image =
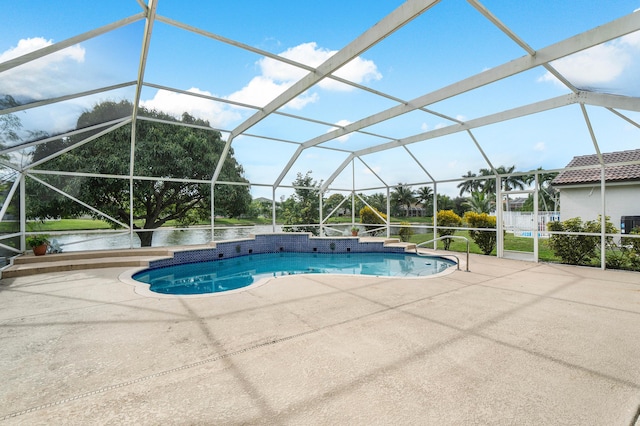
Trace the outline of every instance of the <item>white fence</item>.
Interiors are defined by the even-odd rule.
[[[512,233],[516,236],[525,237],[532,237],[534,230],[537,230],[540,237],[548,237],[547,226],[548,222],[560,220],[560,212],[539,212],[538,217],[536,222],[533,212],[503,212],[503,226],[505,231]]]

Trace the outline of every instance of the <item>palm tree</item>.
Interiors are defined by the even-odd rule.
[[[471,197],[462,205],[469,208],[469,210],[478,213],[490,213],[493,208],[494,202],[491,196],[484,193],[475,191],[471,193]]]
[[[466,192],[473,193],[471,192],[479,191],[482,187],[482,183],[480,180],[472,179],[470,178],[474,178],[478,175],[468,170],[467,174],[461,177],[467,179],[456,186],[461,189],[459,195],[462,196]]]
[[[496,194],[496,186],[495,175],[493,170],[484,168],[479,170],[479,176],[491,176],[492,178],[483,181],[479,181],[481,186],[482,191],[486,194]]]
[[[425,215],[426,216],[429,209],[433,204],[433,191],[431,187],[426,186],[419,188],[416,192],[417,202],[422,204]]]
[[[480,169],[480,176],[488,176],[507,175],[501,178],[501,186],[504,191],[511,191],[515,189],[523,190],[529,176],[512,176],[515,170],[515,165],[508,168],[501,166],[497,167],[495,171],[488,169]],[[488,179],[483,181],[482,192],[489,195],[496,194],[496,179]],[[509,198],[507,194],[507,211],[508,207]]]
[[[500,175],[509,175],[502,178],[503,186],[504,191],[510,191],[516,189],[522,190],[524,189],[527,178],[526,176],[515,176],[511,175],[515,170],[515,165],[508,168],[508,169],[503,166],[498,167],[496,170]]]
[[[366,198],[368,203],[373,207],[377,209],[377,210],[386,214],[387,213],[387,209],[386,196],[382,193],[374,193]]]
[[[512,174],[515,170],[515,165],[505,169],[504,165],[499,167],[495,170],[501,175],[508,175],[501,178],[502,186],[504,191],[507,192],[512,190],[517,189],[523,190],[525,186],[526,176],[513,176]],[[509,211],[509,196],[510,195],[506,194],[506,211]]]
[[[409,216],[411,206],[416,200],[414,193],[410,186],[405,184],[399,183],[395,190],[391,194],[391,201],[397,206],[406,206],[406,216]]]
[[[549,206],[552,202],[554,205],[553,211],[557,211],[557,192],[551,185],[551,183],[558,174],[557,172],[545,173],[538,173],[539,197],[539,207],[549,212]],[[523,177],[526,184],[530,185],[535,182],[535,174],[531,174]],[[538,167],[537,171],[543,171],[542,167]]]

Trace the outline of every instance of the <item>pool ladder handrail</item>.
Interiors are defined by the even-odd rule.
[[[427,256],[422,254],[418,250],[418,248],[426,244],[446,239],[462,239],[466,241],[466,267],[465,271],[469,273],[469,250],[470,246],[469,239],[465,237],[461,236],[456,236],[448,235],[429,240],[415,245],[415,250],[417,255],[422,256]],[[454,257],[457,261],[457,270],[460,270],[460,260],[457,255],[451,254],[443,254],[439,256],[445,257],[448,256]]]

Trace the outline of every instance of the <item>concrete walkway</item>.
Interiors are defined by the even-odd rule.
[[[634,273],[530,263],[472,255],[471,271],[418,280],[314,275],[282,277],[241,293],[195,298],[154,298],[134,293],[134,287],[118,280],[125,268],[62,272],[1,280],[0,287],[0,424],[84,424],[330,425],[454,425],[481,424],[522,425],[636,425],[640,406],[640,274]]]

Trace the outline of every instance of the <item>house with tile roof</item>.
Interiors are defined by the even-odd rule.
[[[596,220],[602,211],[601,196],[601,162],[598,154],[574,157],[565,168],[551,183],[560,193],[560,219],[565,220],[579,216],[583,220]],[[626,216],[640,216],[640,149],[602,154],[602,162],[605,166],[605,210],[611,221],[617,228],[621,228],[621,217]]]

